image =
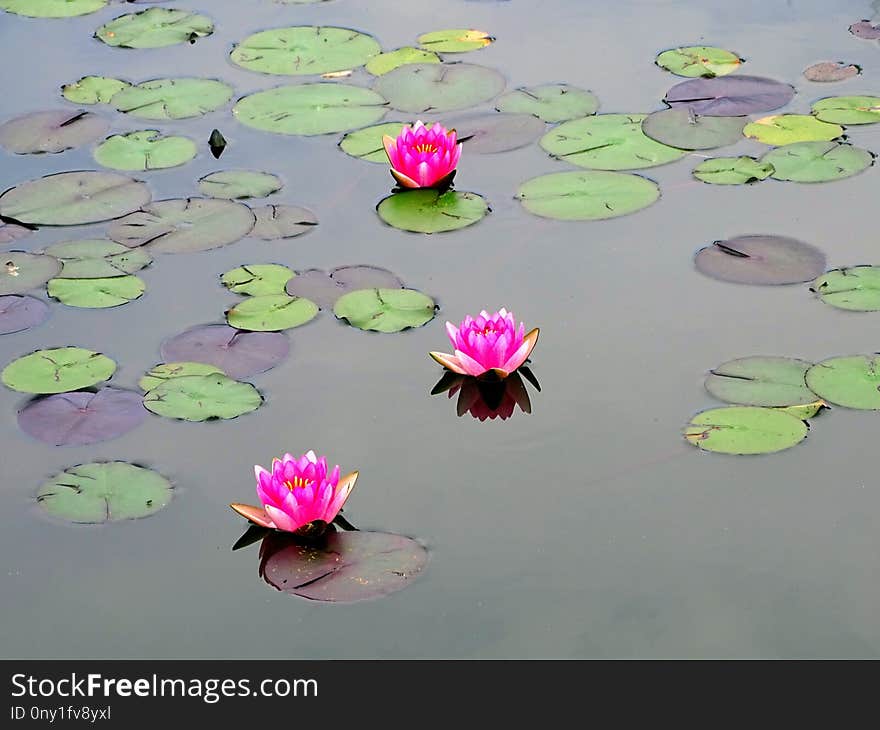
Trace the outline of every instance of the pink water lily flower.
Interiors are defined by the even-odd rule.
[[[454,348],[454,355],[432,351],[429,356],[446,368],[461,375],[479,376],[491,372],[502,379],[518,369],[530,355],[538,339],[539,329],[535,328],[527,334],[521,321],[518,328],[513,315],[503,308],[491,315],[485,310],[475,319],[468,315],[457,328],[450,322],[446,323],[447,332]]]
[[[336,516],[348,498],[354,486],[358,475],[357,471],[340,478],[340,466],[335,466],[329,474],[325,456],[318,458],[312,450],[297,458],[285,453],[282,459],[273,459],[271,472],[258,465],[254,467],[257,484],[256,490],[263,507],[232,503],[231,508],[252,522],[263,527],[310,537],[320,535]]]
[[[461,154],[461,143],[456,143],[456,130],[448,130],[437,122],[430,129],[418,120],[413,127],[405,126],[396,139],[388,135],[383,135],[383,143],[392,167],[391,173],[401,186],[407,188],[428,188],[448,183],[454,173]]]

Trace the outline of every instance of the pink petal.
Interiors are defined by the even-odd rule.
[[[455,355],[467,375],[478,376],[484,373],[488,369],[465,353],[460,350],[456,350]]]
[[[463,375],[467,375],[468,372],[456,357],[445,353],[431,352],[428,354],[443,367],[453,372]]]
[[[292,518],[280,509],[268,505],[265,510],[277,529],[283,531],[294,532],[300,525],[296,524]]]

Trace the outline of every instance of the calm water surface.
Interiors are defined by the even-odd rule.
[[[807,442],[780,454],[751,458],[701,454],[681,440],[680,428],[695,411],[716,404],[701,387],[707,369],[736,356],[775,354],[815,359],[880,350],[880,314],[849,314],[814,301],[806,286],[748,288],[704,278],[692,269],[693,251],[714,240],[752,232],[799,237],[826,250],[830,267],[880,262],[877,226],[878,168],[833,184],[724,187],[691,182],[695,157],[643,172],[664,190],[660,202],[635,215],[605,222],[565,223],[531,217],[512,197],[520,181],[568,167],[532,146],[495,156],[463,155],[457,188],[484,194],[494,210],[482,223],[449,235],[420,236],[385,227],[373,211],[392,183],[386,169],[350,158],[335,148],[340,135],[290,139],[257,132],[233,121],[228,107],[201,118],[158,125],[204,142],[218,126],[230,144],[219,162],[201,144],[199,158],[181,168],[144,174],[157,199],[197,194],[196,179],[216,169],[249,168],[280,174],[286,187],[270,201],[310,207],[321,220],[316,230],[300,238],[270,243],[251,239],[211,252],[160,257],[142,274],[149,291],[121,309],[88,311],[54,304],[49,322],[33,330],[0,338],[0,364],[42,347],[77,345],[107,353],[120,363],[112,384],[130,388],[159,358],[160,341],[190,326],[217,321],[238,298],[219,286],[218,275],[239,264],[278,262],[297,269],[367,263],[388,268],[441,303],[440,315],[426,327],[391,336],[366,333],[336,323],[329,313],[289,333],[293,351],[281,366],[250,379],[268,398],[260,411],[231,421],[195,424],[153,418],[118,440],[85,447],[51,448],[21,433],[14,416],[28,397],[0,388],[0,574],[3,612],[0,652],[4,657],[860,657],[880,655],[880,538],[876,529],[880,500],[873,457],[880,433],[878,414],[836,409],[815,420]],[[235,68],[225,59],[234,42],[259,29],[303,24],[342,25],[373,33],[388,50],[411,43],[419,33],[444,27],[476,27],[498,36],[495,45],[459,58],[502,70],[509,87],[560,81],[594,90],[605,112],[652,112],[677,79],[652,64],[657,51],[701,42],[733,49],[747,59],[746,72],[792,82],[799,91],[785,111],[804,113],[822,95],[880,93],[880,45],[851,37],[848,25],[875,12],[865,0],[668,0],[503,2],[351,0],[288,7],[265,0],[182,0],[172,5],[212,15],[217,32],[193,45],[137,51],[110,48],[90,38],[97,26],[137,6],[121,4],[70,21],[31,20],[0,13],[0,117],[65,106],[58,87],[91,73],[138,81],[169,75],[217,76],[236,86],[236,97],[288,81]],[[230,552],[244,525],[226,504],[253,499],[252,464],[310,447],[362,474],[345,514],[360,527],[416,536],[432,551],[429,566],[407,589],[381,600],[339,606],[311,603],[274,591],[258,577],[257,547]],[[440,372],[425,353],[445,346],[444,320],[503,305],[543,333],[532,363],[544,391],[533,397],[533,413],[491,423],[456,417],[453,401],[428,395]],[[174,481],[173,503],[149,519],[97,527],[60,525],[40,515],[33,498],[38,485],[65,466],[116,458],[149,465]],[[15,156],[0,151],[0,190],[51,172],[96,168],[88,147],[57,155]],[[805,82],[800,71],[822,59],[861,64],[864,75],[837,85]],[[38,250],[54,241],[103,236],[100,225],[43,230],[7,248]],[[880,124],[847,130],[853,143],[880,152]],[[154,126],[113,113],[113,133]],[[719,154],[760,154],[763,146],[745,140]]]

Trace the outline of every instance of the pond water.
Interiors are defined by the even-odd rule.
[[[268,134],[236,122],[228,104],[200,118],[145,123],[99,105],[114,133],[153,128],[197,140],[199,156],[183,166],[140,174],[157,200],[198,195],[196,180],[213,171],[239,168],[274,172],[285,184],[268,202],[303,206],[315,212],[320,224],[304,236],[271,242],[250,238],[206,252],[160,256],[142,273],[147,293],[123,307],[89,310],[51,302],[51,318],[40,327],[0,337],[0,365],[38,349],[74,345],[108,354],[119,363],[111,384],[130,389],[157,362],[162,340],[194,325],[223,321],[223,312],[241,299],[220,286],[219,275],[241,264],[278,263],[297,270],[365,263],[385,267],[437,301],[440,313],[427,325],[392,335],[358,331],[326,313],[289,332],[291,355],[276,368],[248,378],[267,399],[259,410],[232,420],[192,423],[153,416],[120,438],[87,446],[51,447],[21,432],[15,418],[30,396],[0,388],[0,571],[3,605],[0,651],[4,657],[342,658],[577,657],[866,657],[880,654],[879,491],[870,452],[880,436],[880,415],[836,407],[812,421],[807,441],[780,453],[749,457],[703,453],[682,440],[681,428],[696,411],[721,405],[703,389],[704,374],[719,363],[747,355],[784,355],[812,360],[877,351],[878,313],[852,313],[824,305],[802,284],[760,287],[725,283],[695,272],[693,253],[716,240],[746,234],[777,234],[801,239],[826,251],[829,268],[880,262],[876,209],[880,175],[876,166],[847,179],[823,184],[706,185],[690,175],[705,155],[761,155],[768,147],[750,140],[640,172],[661,185],[661,200],[639,213],[605,221],[566,222],[534,217],[513,197],[520,183],[537,175],[577,168],[549,157],[537,144],[493,155],[463,153],[455,187],[480,193],[493,208],[484,221],[455,232],[421,236],[381,223],[374,207],[392,189],[387,167],[351,158],[336,148],[341,134],[306,137]],[[60,86],[90,74],[136,81],[180,75],[223,79],[241,96],[313,77],[277,77],[246,71],[227,59],[234,43],[261,29],[298,25],[343,26],[372,34],[386,50],[412,44],[420,33],[443,28],[483,28],[498,39],[484,49],[448,58],[498,68],[511,88],[561,82],[592,90],[605,112],[652,112],[679,78],[653,65],[657,53],[670,47],[705,44],[731,49],[747,60],[742,72],[792,83],[798,92],[783,112],[806,113],[821,96],[880,93],[880,45],[850,35],[848,25],[877,12],[865,0],[619,2],[335,1],[312,4],[184,0],[163,6],[202,11],[214,20],[215,33],[194,43],[139,50],[112,48],[91,37],[100,24],[151,5],[113,3],[93,15],[45,21],[0,12],[1,122],[29,111],[76,107],[60,97]],[[254,501],[252,465],[312,448],[361,475],[344,515],[359,528],[413,536],[427,547],[431,560],[406,589],[381,599],[344,605],[311,602],[276,591],[260,579],[258,547],[230,550],[246,525],[227,504]],[[533,413],[486,421],[456,415],[454,399],[429,394],[442,372],[426,353],[447,348],[444,322],[504,306],[542,335],[530,363],[542,392],[530,388]],[[174,499],[150,518],[99,525],[71,525],[45,516],[34,499],[40,484],[69,465],[120,459],[148,466],[173,481]],[[99,169],[89,144],[57,155],[15,155],[0,150],[0,189],[60,171]],[[37,251],[57,241],[104,237],[107,224],[44,228],[2,249]],[[824,59],[858,64],[863,75],[831,85],[805,81],[802,69]],[[849,142],[880,152],[880,124],[847,128]],[[206,142],[215,127],[229,142],[220,159],[213,159]],[[372,78],[361,69],[342,82],[368,86]]]

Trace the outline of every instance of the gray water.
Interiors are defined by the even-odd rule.
[[[306,138],[273,136],[237,124],[226,107],[201,118],[157,126],[204,142],[217,126],[230,143],[219,161],[202,144],[197,160],[174,170],[145,173],[156,200],[198,194],[194,181],[213,170],[243,168],[276,172],[286,185],[270,202],[307,206],[321,222],[306,236],[274,243],[248,239],[214,252],[159,257],[142,275],[149,289],[141,299],[116,309],[84,310],[53,304],[51,320],[36,329],[0,338],[0,365],[38,348],[77,345],[106,353],[120,363],[112,384],[130,389],[159,358],[160,341],[193,325],[218,321],[238,298],[220,287],[217,276],[239,264],[276,262],[298,269],[365,263],[386,267],[439,301],[442,311],[429,325],[392,336],[366,333],[338,324],[328,312],[290,333],[291,357],[273,370],[249,378],[267,397],[260,411],[229,421],[195,424],[153,417],[120,439],[85,447],[52,448],[21,433],[14,418],[27,396],[0,388],[0,579],[3,585],[0,654],[5,657],[282,657],[299,658],[592,657],[876,657],[880,652],[879,488],[872,454],[880,433],[878,414],[836,408],[814,421],[807,441],[787,451],[757,458],[701,453],[682,440],[680,430],[694,412],[717,404],[701,387],[708,368],[753,353],[815,359],[880,350],[880,314],[847,313],[821,304],[804,286],[748,287],[708,279],[693,271],[692,254],[714,240],[753,232],[797,237],[827,251],[829,267],[880,262],[877,222],[878,168],[830,185],[705,186],[689,176],[698,156],[643,172],[662,186],[662,200],[638,214],[602,222],[565,223],[531,217],[512,196],[523,179],[569,168],[534,145],[500,155],[463,155],[455,185],[487,197],[493,212],[477,225],[449,234],[422,237],[383,226],[373,208],[392,185],[386,168],[352,159],[335,148],[340,135]],[[500,69],[509,87],[561,81],[593,90],[604,112],[652,112],[676,78],[652,64],[659,50],[700,42],[732,49],[748,60],[743,72],[793,82],[799,92],[785,111],[804,113],[823,95],[880,93],[880,45],[851,37],[847,26],[874,13],[865,0],[656,0],[505,2],[354,0],[287,6],[264,0],[182,0],[169,6],[204,11],[216,21],[216,32],[194,44],[154,50],[112,49],[90,38],[97,26],[140,5],[116,4],[90,16],[52,22],[0,14],[0,121],[25,112],[66,106],[58,87],[92,73],[139,81],[175,74],[223,78],[241,95],[297,80],[263,76],[234,67],[226,58],[234,42],[257,30],[288,25],[341,25],[372,33],[388,49],[413,43],[417,34],[449,26],[489,30],[498,42],[460,59]],[[229,550],[245,525],[227,503],[253,500],[252,464],[312,448],[362,475],[345,513],[358,527],[415,536],[431,550],[429,566],[406,589],[383,599],[345,606],[308,602],[273,590],[259,579],[257,549]],[[532,398],[533,413],[485,423],[455,414],[454,400],[428,394],[441,372],[425,353],[447,346],[443,322],[502,305],[542,333],[532,364],[543,390]],[[70,465],[117,458],[151,466],[175,482],[175,499],[149,519],[99,526],[63,525],[40,514],[33,496],[43,480]],[[57,155],[0,156],[0,189],[56,171],[97,168],[87,147]],[[863,76],[839,84],[810,84],[800,72],[820,60],[843,60],[863,66]],[[37,250],[55,241],[102,236],[105,225],[43,230],[6,248]],[[847,130],[852,143],[880,152],[880,124]],[[119,132],[154,126],[101,109]],[[745,140],[715,155],[760,154],[764,146]]]

